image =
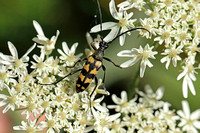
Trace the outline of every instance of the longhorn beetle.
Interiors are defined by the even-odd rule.
[[[89,86],[93,79],[95,79],[95,87],[90,95],[90,97],[92,96],[96,89],[98,84],[98,80],[96,76],[96,75],[101,67],[103,68],[104,74],[102,82],[103,84],[103,88],[106,89],[104,84],[105,80],[106,68],[103,64],[103,60],[107,60],[107,61],[112,63],[115,66],[121,68],[123,68],[116,64],[110,59],[106,57],[104,57],[104,52],[113,41],[123,35],[131,31],[133,31],[139,29],[145,30],[149,32],[147,29],[141,27],[137,27],[126,31],[116,36],[115,38],[108,42],[105,42],[101,35],[101,39],[99,42],[99,48],[97,49],[92,42],[91,44],[90,44],[95,51],[92,55],[87,58],[80,59],[76,62],[75,62],[73,66],[67,66],[68,68],[72,68],[76,66],[77,63],[84,61],[86,61],[83,67],[83,68],[73,71],[59,80],[53,83],[49,84],[40,84],[43,85],[55,85],[67,77],[81,71],[76,84],[76,92],[78,93],[83,91]],[[97,2],[100,18],[100,32],[102,32],[102,16],[99,1],[97,0]]]

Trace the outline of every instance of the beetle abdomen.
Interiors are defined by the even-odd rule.
[[[78,80],[76,84],[76,91],[77,93],[80,92],[84,91],[89,85],[92,81],[94,77],[98,72],[98,71],[101,67],[102,65],[102,61],[100,60],[95,59],[93,56],[90,56],[86,62],[78,78]]]

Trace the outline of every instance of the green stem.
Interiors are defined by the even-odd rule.
[[[139,68],[137,71],[135,76],[134,77],[132,81],[134,82],[131,82],[128,92],[128,98],[129,100],[132,99],[135,93],[135,88],[138,87],[140,79],[140,65]]]
[[[43,111],[37,119],[36,122],[36,124],[43,115],[44,115],[45,111]]]

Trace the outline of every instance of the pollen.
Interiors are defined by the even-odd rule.
[[[44,101],[41,105],[44,109],[45,108],[49,107],[49,102],[48,101]]]

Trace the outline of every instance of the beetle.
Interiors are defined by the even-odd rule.
[[[118,35],[113,39],[111,41],[107,42],[103,40],[102,36],[101,35],[101,40],[97,43],[99,43],[99,48],[97,49],[92,42],[91,44],[90,44],[95,51],[94,53],[87,58],[80,59],[76,62],[75,62],[73,66],[67,66],[67,68],[71,68],[75,67],[77,63],[84,61],[86,61],[83,67],[83,68],[73,71],[59,80],[53,83],[49,84],[40,84],[43,85],[55,85],[67,77],[81,71],[81,72],[76,83],[76,92],[78,93],[83,91],[89,86],[93,79],[95,79],[95,87],[90,95],[90,97],[92,96],[96,89],[98,84],[98,80],[96,76],[100,68],[102,68],[104,72],[103,81],[102,79],[103,87],[106,90],[104,82],[105,82],[106,68],[103,64],[103,60],[107,60],[107,61],[112,63],[115,66],[119,68],[123,68],[113,62],[112,60],[106,57],[104,57],[104,52],[109,46],[112,42],[121,36],[129,32],[140,29],[145,30],[149,32],[147,29],[141,27],[137,27],[126,31]],[[97,1],[97,3],[100,16],[100,32],[102,32],[102,16],[99,2]]]

